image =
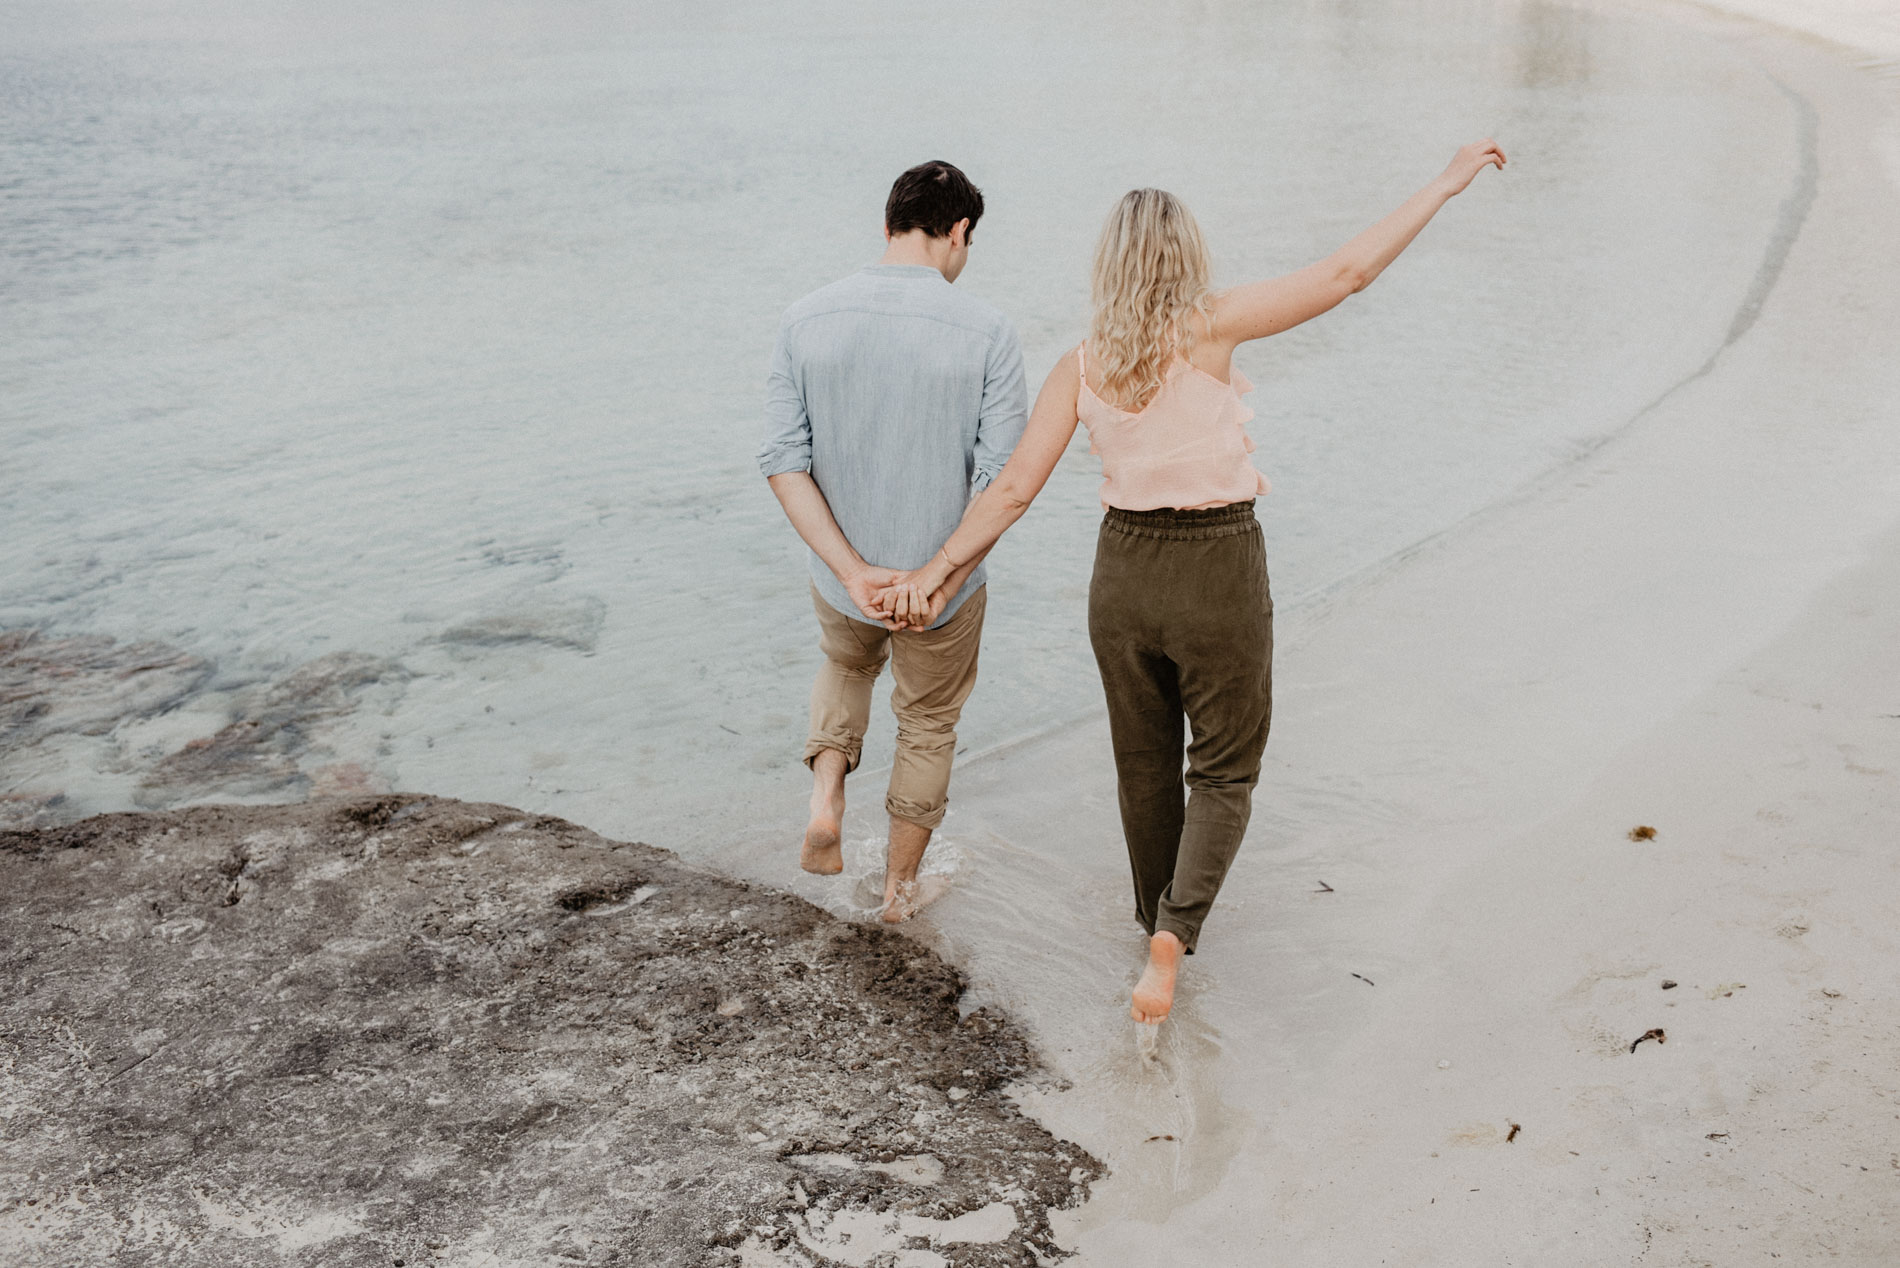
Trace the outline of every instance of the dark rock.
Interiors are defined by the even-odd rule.
[[[8,1265],[520,1264],[685,1265],[762,1261],[826,1265],[845,1228],[881,1228],[894,1250],[927,1248],[954,1265],[1029,1265],[1056,1256],[1046,1212],[1078,1201],[1098,1164],[1017,1112],[1003,1089],[1033,1071],[1033,1054],[1006,1020],[987,1009],[960,1016],[961,978],[927,950],[885,929],[845,924],[805,902],[686,867],[669,853],[502,807],[391,794],[345,801],[111,815],[0,838],[0,1241]]]

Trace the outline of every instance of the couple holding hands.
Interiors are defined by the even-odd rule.
[[[1029,410],[1019,340],[999,311],[954,288],[985,205],[980,191],[952,164],[925,162],[897,178],[885,207],[886,252],[878,263],[801,299],[784,314],[770,372],[761,470],[812,555],[812,594],[824,659],[811,694],[811,730],[803,753],[814,782],[801,861],[807,872],[839,873],[845,777],[858,765],[876,676],[891,662],[898,741],[885,805],[890,821],[882,920],[901,923],[917,910],[917,870],[945,811],[960,712],[974,686],[986,600],[984,556],[1033,502],[1080,423],[1103,464],[1103,512],[1089,594],[1088,629],[1104,687],[1137,920],[1148,937],[1148,963],[1132,993],[1131,1017],[1154,1024],[1168,1015],[1182,955],[1191,954],[1248,824],[1271,715],[1272,610],[1263,539],[1252,504],[1268,487],[1250,459],[1248,381],[1231,366],[1235,347],[1298,326],[1366,287],[1481,170],[1506,160],[1489,140],[1463,147],[1440,176],[1326,259],[1285,276],[1215,291],[1200,229],[1182,202],[1160,189],[1133,189],[1111,211],[1094,256],[1088,338],[1057,361]]]

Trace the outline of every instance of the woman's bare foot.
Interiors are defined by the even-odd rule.
[[[845,756],[831,749],[818,754],[813,763],[814,785],[810,805],[810,816],[801,851],[801,867],[808,872],[823,875],[835,875],[843,870],[840,826],[845,807],[844,790]]]
[[[1130,1015],[1137,1022],[1154,1025],[1165,1019],[1170,1012],[1183,945],[1174,933],[1164,930],[1151,937],[1149,961],[1132,994]]]

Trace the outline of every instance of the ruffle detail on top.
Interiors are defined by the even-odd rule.
[[[1256,414],[1240,397],[1255,386],[1235,368],[1226,383],[1182,359],[1174,364],[1162,386],[1141,411],[1126,411],[1103,400],[1088,383],[1085,370],[1078,395],[1078,415],[1090,433],[1090,452],[1102,457],[1104,478],[1101,494],[1103,505],[1128,510],[1191,509],[1246,500],[1268,492],[1269,484],[1247,458],[1256,448],[1245,426]]]

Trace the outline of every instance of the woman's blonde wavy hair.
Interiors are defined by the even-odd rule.
[[[1162,385],[1175,357],[1189,355],[1199,326],[1205,329],[1211,320],[1208,254],[1198,224],[1183,203],[1167,191],[1144,187],[1126,193],[1109,216],[1099,240],[1092,271],[1092,316],[1088,343],[1089,363],[1096,369],[1102,398],[1132,410],[1144,407]],[[1189,320],[1200,313],[1201,323]]]

